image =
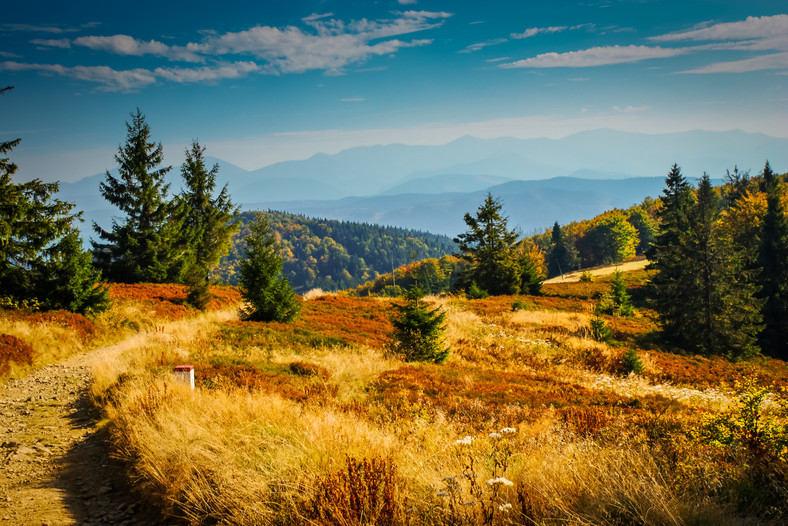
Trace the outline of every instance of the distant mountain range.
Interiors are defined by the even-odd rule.
[[[595,129],[560,139],[479,139],[467,136],[441,146],[417,146],[395,145],[351,148],[334,155],[318,154],[307,160],[278,163],[250,172],[223,160],[208,158],[208,163],[220,163],[220,184],[227,184],[233,197],[245,210],[273,209],[310,216],[384,224],[453,235],[464,231],[463,213],[475,210],[488,191],[502,200],[512,226],[517,226],[525,233],[551,226],[554,220],[562,223],[591,217],[613,207],[626,207],[661,192],[664,178],[673,163],[678,163],[687,177],[694,178],[706,172],[719,181],[728,169],[760,171],[767,158],[780,173],[788,168],[788,140],[737,131],[723,132],[699,131],[653,135]],[[61,185],[60,198],[76,203],[87,219],[108,227],[114,212],[99,194],[98,186],[105,176],[101,174]],[[180,190],[179,167],[171,170],[172,192]]]

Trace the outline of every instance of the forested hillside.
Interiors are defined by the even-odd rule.
[[[269,210],[265,214],[281,246],[281,255],[284,260],[283,274],[288,278],[296,291],[302,293],[316,287],[329,291],[352,288],[412,261],[427,258],[438,258],[456,251],[456,247],[452,240],[445,236],[393,227],[312,218]],[[214,278],[218,281],[236,285],[238,265],[244,254],[244,239],[248,233],[248,226],[255,213],[247,212],[240,215],[240,227],[233,238],[229,254],[223,258],[214,273]]]

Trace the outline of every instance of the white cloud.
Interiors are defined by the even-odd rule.
[[[596,47],[584,50],[561,53],[552,52],[538,55],[534,57],[500,65],[501,68],[524,68],[589,67],[636,62],[649,59],[674,57],[688,52],[687,48],[667,48],[629,45],[631,46],[615,46]]]
[[[393,20],[373,21],[363,19],[346,23],[320,15],[307,16],[307,24],[315,30],[316,34],[306,32],[299,28],[292,26],[281,28],[266,26],[256,26],[247,30],[209,37],[200,44],[192,44],[188,48],[205,55],[250,54],[267,62],[267,71],[273,73],[297,73],[313,70],[325,70],[330,73],[341,73],[342,69],[350,64],[362,62],[373,56],[393,53],[403,48],[427,45],[433,41],[424,39],[408,41],[392,39],[371,44],[371,40],[379,40],[438,27],[452,14],[442,12],[406,11]]]
[[[743,21],[728,23],[719,23],[691,30],[675,32],[649,38],[658,42],[683,41],[691,40],[696,41],[765,39],[771,37],[784,37],[788,32],[788,15],[782,14],[774,16],[748,17]]]
[[[725,73],[742,73],[762,70],[779,69],[784,69],[788,68],[788,52],[781,52],[752,58],[734,61],[714,63],[700,68],[684,71],[681,73],[696,74]]]
[[[650,106],[646,106],[648,105],[634,107],[634,106],[629,105],[624,107],[614,106],[613,108],[616,112],[623,113],[633,113],[646,111],[650,109]]]
[[[686,41],[707,41],[712,43],[692,47],[696,51],[709,50],[776,51],[780,52],[739,60],[713,63],[705,66],[681,72],[695,74],[728,73],[740,73],[764,70],[788,68],[788,15],[781,14],[772,16],[749,17],[742,21],[726,23],[705,24],[689,30],[651,37],[652,41],[663,42]]]
[[[30,41],[32,44],[43,47],[54,47],[63,49],[67,49],[71,48],[71,41],[66,38],[61,39],[34,39]]]
[[[510,37],[514,39],[523,39],[532,37],[538,35],[538,34],[562,32],[566,30],[576,30],[589,27],[593,27],[593,24],[579,24],[581,25],[569,26],[554,26],[537,28],[539,27],[529,28],[521,33],[511,33]]]
[[[0,63],[0,70],[13,71],[36,71],[70,77],[100,84],[102,89],[108,91],[129,91],[157,82],[153,72],[143,69],[137,69],[117,71],[107,66],[78,66],[70,67],[54,64],[21,63],[10,61]]]
[[[458,52],[460,53],[470,53],[481,50],[486,47],[498,45],[509,41],[505,38],[499,38],[497,39],[489,40],[485,42],[478,43],[472,44],[463,49]]]
[[[511,57],[501,57],[497,58],[487,59],[486,62],[490,63],[503,62],[501,61],[511,60]]]
[[[398,0],[398,3],[401,5],[412,5],[417,3],[417,0]]]
[[[240,78],[245,76],[251,73],[260,71],[260,66],[253,61],[228,63],[198,68],[157,68],[152,72],[157,76],[170,81],[181,83],[188,83]]]
[[[55,26],[43,26],[24,24],[0,24],[0,31],[36,32],[58,34],[74,32],[77,32],[81,29],[75,28],[63,28]]]
[[[520,33],[511,33],[511,38],[516,39],[523,39],[532,37],[542,33],[549,33],[560,32],[568,29],[568,26],[551,26],[553,27],[535,28],[527,28],[524,32]]]
[[[178,60],[190,62],[200,62],[204,60],[187,47],[177,46],[170,46],[154,40],[142,41],[127,35],[113,35],[111,36],[85,36],[74,39],[73,44],[95,50],[99,50],[122,55],[140,56],[148,54],[168,58],[172,60]]]

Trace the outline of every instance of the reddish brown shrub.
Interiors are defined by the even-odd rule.
[[[32,362],[34,351],[32,347],[22,340],[14,336],[3,333],[0,337],[0,376],[7,374],[10,371],[12,362],[19,365],[30,365]]]

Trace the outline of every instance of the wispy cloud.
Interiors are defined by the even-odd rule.
[[[119,71],[106,66],[78,66],[70,67],[54,64],[41,64],[7,61],[0,63],[0,70],[11,71],[36,71],[79,79],[100,84],[102,89],[109,91],[131,91],[156,82],[155,74],[145,69],[136,69]]]
[[[657,42],[675,42],[679,41],[710,42],[693,48],[698,51],[707,50],[775,51],[780,52],[739,60],[720,62],[681,72],[695,74],[724,73],[741,73],[764,70],[788,68],[788,15],[782,14],[773,16],[749,17],[742,21],[723,23],[706,23],[692,29],[651,37],[650,40]]]
[[[149,70],[139,69],[119,71],[109,67],[69,67],[52,64],[5,63],[4,69],[40,71],[97,82],[105,90],[133,90],[152,83],[159,79],[175,82],[197,82],[240,77],[253,73],[282,74],[321,70],[329,74],[342,74],[348,66],[362,63],[374,56],[393,54],[401,49],[432,44],[430,39],[403,40],[397,37],[440,27],[452,13],[410,10],[394,13],[392,18],[375,20],[361,19],[347,22],[334,18],[333,13],[315,13],[301,19],[306,27],[287,27],[255,26],[247,30],[220,34],[214,31],[205,31],[200,41],[177,46],[154,40],[144,41],[128,35],[84,36],[72,39],[36,39],[31,42],[36,46],[62,49],[82,47],[123,56],[137,56],[150,55],[174,61],[209,64],[201,67],[160,67]],[[5,24],[0,29],[48,31],[52,33],[66,32],[62,29]]]
[[[788,69],[788,52],[780,52],[742,60],[714,63],[700,68],[684,71],[681,73],[694,74],[727,73],[743,73],[763,70],[780,69]]]
[[[40,47],[52,47],[64,49],[68,49],[71,48],[71,41],[66,38],[61,39],[34,39],[30,41],[33,44]]]
[[[646,111],[650,109],[650,106],[645,105],[643,106],[633,106],[629,105],[624,107],[614,106],[613,108],[616,112],[623,113],[634,113]]]
[[[390,38],[438,27],[452,14],[443,12],[407,11],[390,20],[371,20],[363,19],[345,23],[337,19],[311,16],[306,23],[313,28],[314,34],[293,26],[282,28],[267,26],[256,26],[248,30],[209,37],[200,44],[188,45],[191,50],[206,55],[250,54],[266,62],[266,71],[273,73],[297,73],[313,70],[324,70],[330,73],[339,73],[349,65],[365,61],[373,56],[394,53],[402,48],[428,45],[433,41],[425,39],[406,41]]]
[[[684,31],[680,31],[658,36],[651,37],[650,39],[657,42],[686,41],[699,41],[740,40],[756,39],[760,40],[772,37],[784,37],[788,32],[788,15],[781,14],[776,16],[749,17],[742,21],[736,22],[715,24]]]
[[[562,32],[568,30],[576,30],[584,28],[593,27],[593,24],[579,24],[581,25],[569,26],[561,26],[539,27],[528,28],[523,33],[511,33],[510,37],[514,39],[521,39],[530,38],[540,34]]]
[[[417,3],[417,0],[398,0],[398,3],[401,5],[412,5]]]
[[[156,68],[153,73],[158,77],[167,80],[179,83],[209,82],[224,79],[234,79],[244,77],[251,73],[260,71],[260,66],[254,62],[248,61],[242,62],[228,63],[196,68]]]
[[[76,28],[72,27],[66,28],[55,26],[47,26],[24,24],[0,24],[0,31],[27,32],[47,33],[54,34],[71,33],[80,31],[80,28]]]
[[[636,62],[649,59],[674,57],[688,52],[687,48],[669,48],[642,46],[617,46],[596,47],[584,50],[561,53],[550,52],[538,55],[534,57],[500,65],[501,68],[550,68],[567,67],[576,68],[600,66]]]
[[[505,38],[498,38],[479,43],[472,44],[463,49],[458,52],[461,53],[470,53],[484,49],[482,48],[498,45],[509,41]]]
[[[85,36],[74,39],[72,44],[95,50],[104,51],[120,55],[129,55],[134,56],[151,55],[164,57],[169,59],[190,62],[200,62],[204,60],[186,46],[171,46],[154,40],[146,41],[139,40],[127,35],[118,35],[108,36]]]

